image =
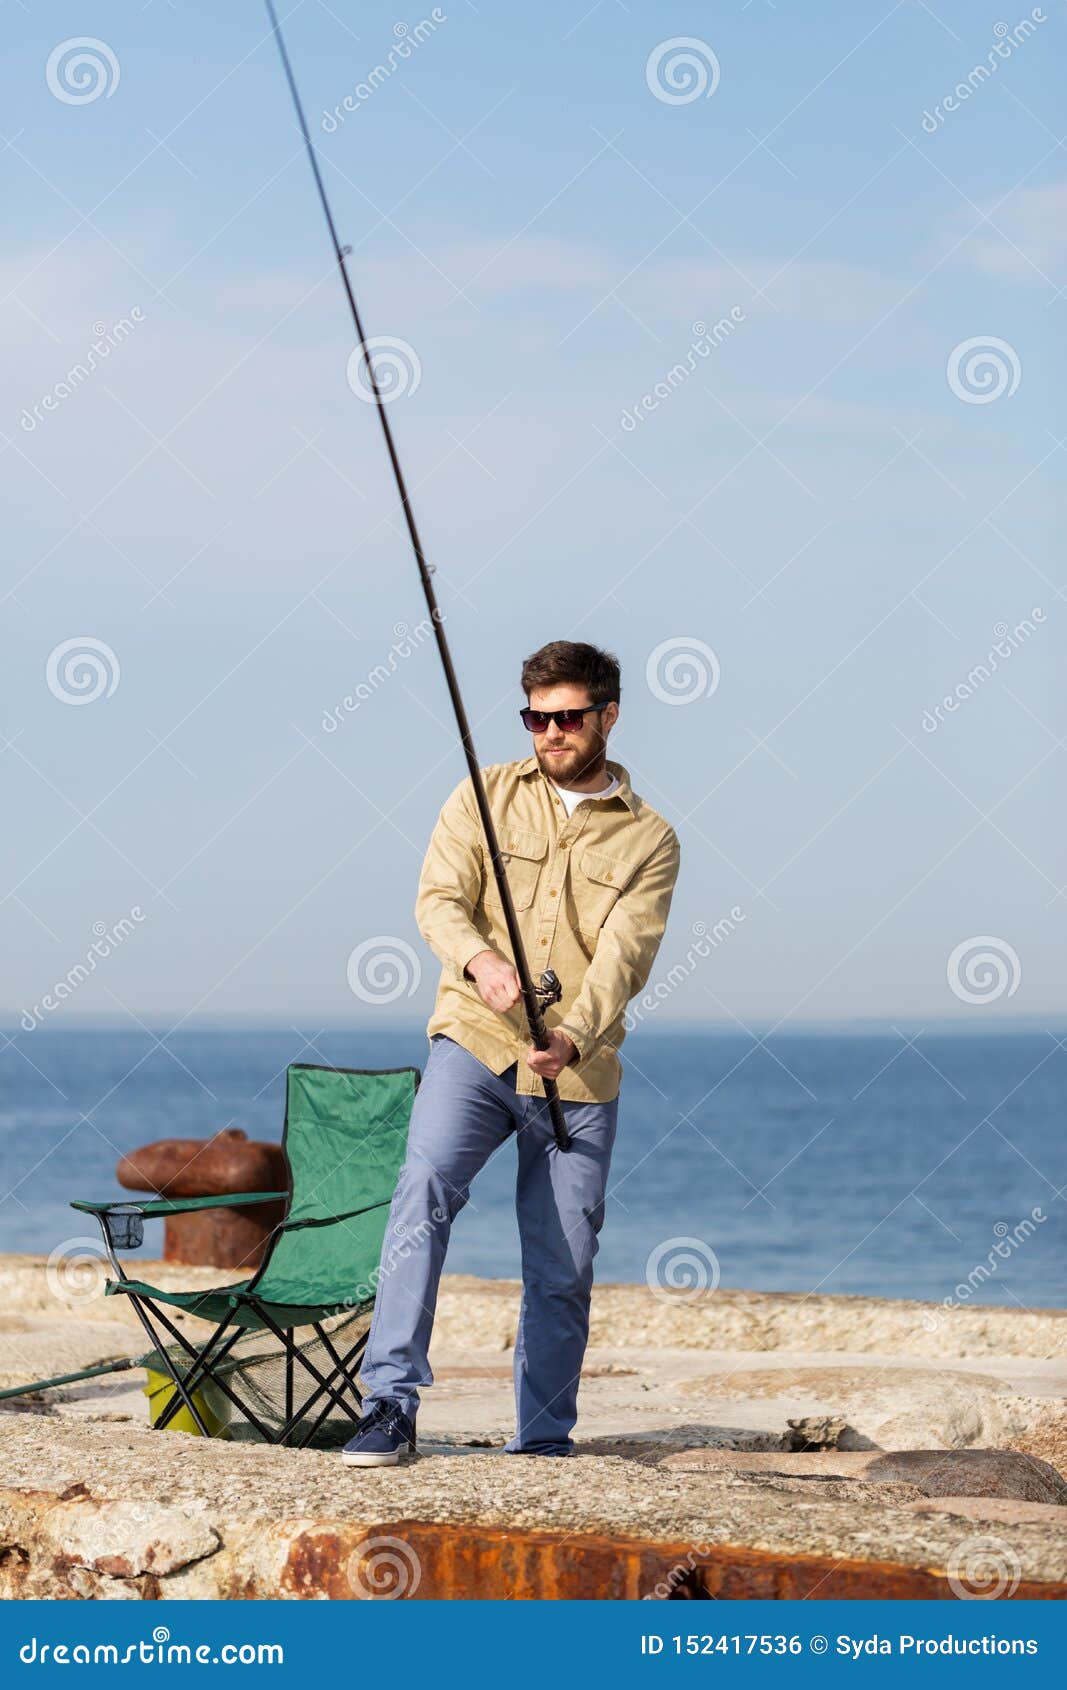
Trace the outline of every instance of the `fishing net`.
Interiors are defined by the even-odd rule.
[[[234,1404],[215,1381],[221,1377],[263,1426],[276,1436],[294,1411],[319,1390],[319,1383],[303,1361],[329,1382],[357,1415],[361,1409],[351,1387],[335,1371],[338,1360],[346,1361],[349,1374],[358,1366],[358,1356],[349,1361],[349,1354],[369,1330],[372,1309],[365,1307],[319,1322],[327,1343],[310,1327],[294,1329],[290,1335],[302,1361],[289,1358],[283,1345],[269,1333],[255,1330],[244,1335],[213,1369],[216,1378],[200,1377],[192,1395],[212,1435],[237,1441],[263,1442],[261,1433],[252,1420]],[[337,1448],[353,1436],[354,1422],[326,1392],[322,1390],[290,1437],[293,1443],[315,1448]],[[175,1391],[159,1350],[141,1359],[149,1371],[149,1395],[154,1420]],[[164,1351],[181,1376],[189,1370],[192,1358],[178,1344]],[[176,1422],[189,1430],[187,1410]]]

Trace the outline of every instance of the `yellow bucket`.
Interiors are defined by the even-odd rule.
[[[211,1437],[230,1438],[229,1402],[223,1393],[211,1389],[209,1385],[203,1385],[192,1392],[192,1399]],[[176,1388],[170,1376],[147,1369],[147,1383],[142,1392],[148,1397],[150,1422],[155,1427],[176,1393]],[[200,1436],[200,1430],[187,1407],[183,1403],[168,1422],[165,1429],[181,1431]]]

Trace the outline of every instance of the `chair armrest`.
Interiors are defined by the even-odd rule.
[[[104,1217],[113,1212],[126,1213],[135,1212],[146,1218],[165,1217],[218,1207],[237,1207],[285,1200],[288,1195],[285,1191],[229,1194],[199,1198],[177,1199],[123,1200],[101,1203],[73,1199],[70,1206],[80,1211]]]
[[[333,1215],[318,1217],[299,1218],[284,1221],[278,1229],[279,1233],[333,1225],[379,1209],[390,1207],[392,1198],[385,1198],[374,1203],[352,1210]]]

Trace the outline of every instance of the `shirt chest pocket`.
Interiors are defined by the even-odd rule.
[[[527,910],[533,902],[542,865],[548,853],[548,835],[535,830],[512,827],[503,831],[500,838],[500,846],[513,903],[517,912]],[[486,860],[484,901],[487,908],[502,913],[503,907],[492,866]]]
[[[572,888],[579,925],[583,932],[597,934],[622,891],[634,874],[638,865],[633,861],[615,856],[598,849],[587,848],[572,865]]]

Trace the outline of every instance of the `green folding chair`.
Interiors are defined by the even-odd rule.
[[[73,1202],[72,1208],[97,1216],[115,1278],[107,1280],[106,1294],[127,1296],[155,1350],[143,1363],[168,1375],[174,1386],[154,1425],[163,1430],[184,1407],[201,1436],[211,1436],[202,1391],[219,1392],[260,1439],[302,1446],[318,1438],[332,1416],[334,1441],[359,1421],[362,1398],[355,1380],[367,1339],[388,1210],[405,1153],[410,1114],[420,1077],[418,1069],[358,1070],[299,1064],[289,1066],[283,1146],[288,1164],[288,1191],[176,1200],[110,1203]],[[285,1218],[272,1235],[262,1264],[246,1281],[204,1290],[170,1291],[127,1276],[116,1252],[143,1244],[144,1220],[210,1208],[275,1201],[287,1198]],[[164,1313],[165,1306],[214,1324],[210,1337],[198,1348]]]

